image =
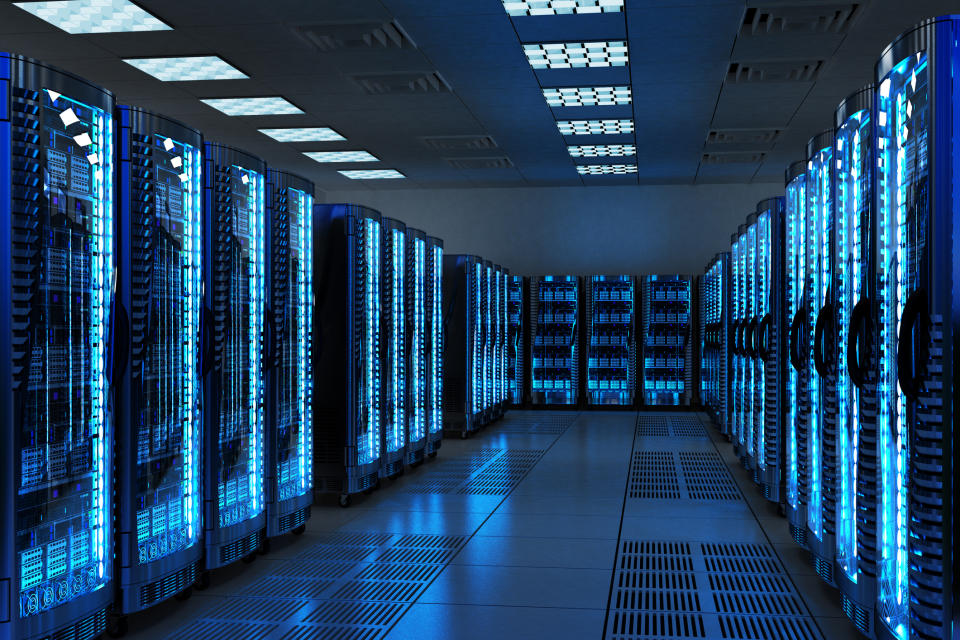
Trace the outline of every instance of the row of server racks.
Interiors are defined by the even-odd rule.
[[[960,258],[956,240],[960,218],[960,86],[960,17],[941,17],[917,25],[890,45],[877,63],[875,82],[847,97],[835,111],[833,127],[809,140],[804,158],[786,171],[785,197],[763,201],[732,238],[730,252],[717,255],[701,278],[701,347],[703,400],[768,498],[782,506],[794,541],[809,551],[817,575],[839,591],[844,611],[864,636],[885,640],[944,640],[957,637],[957,563],[954,547],[956,467],[954,463],[956,340],[958,330]]]
[[[696,296],[693,277],[678,275],[651,275],[636,277],[629,275],[559,276],[551,275],[532,277],[511,276],[508,292],[508,370],[509,400],[513,406],[555,407],[600,406],[620,407],[653,406],[690,406],[694,401],[695,359],[694,314]]]

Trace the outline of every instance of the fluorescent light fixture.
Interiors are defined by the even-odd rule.
[[[228,63],[218,56],[192,56],[188,57],[130,58],[123,61],[162,81],[190,81],[213,80],[247,79],[248,76]]]
[[[502,0],[505,9],[510,16],[533,16],[595,13],[604,13],[623,12],[624,0]]]
[[[269,97],[225,98],[201,99],[202,102],[230,116],[247,116],[303,114],[301,110],[283,98],[278,96]]]
[[[543,93],[549,106],[556,107],[601,106],[622,105],[632,104],[632,94],[630,86],[600,86],[596,87],[544,88]]]
[[[402,179],[406,177],[398,171],[393,169],[384,169],[380,170],[344,170],[338,171],[341,175],[354,180],[379,179]]]
[[[617,67],[626,66],[629,60],[628,47],[626,41],[601,41],[597,42],[545,43],[524,44],[523,48],[529,62],[535,70],[550,69],[566,69],[596,67]]]
[[[316,127],[312,128],[281,128],[259,129],[260,132],[278,141],[284,142],[345,141],[344,137],[332,129],[325,127]]]
[[[169,26],[128,0],[58,0],[35,2],[15,2],[14,5],[55,26],[71,34],[171,30]]]
[[[613,157],[636,156],[636,147],[632,144],[618,145],[572,145],[568,146],[568,150],[571,156],[577,158]]]
[[[601,120],[565,120],[556,122],[562,135],[590,135],[613,134],[628,134],[634,132],[634,124],[632,120],[626,119],[605,119]]]
[[[340,151],[318,152],[305,152],[305,155],[318,162],[325,163],[373,162],[380,161],[377,157],[364,150],[357,150],[355,151]]]
[[[637,173],[637,165],[633,164],[598,164],[594,165],[578,165],[577,170],[580,175],[624,175]]]

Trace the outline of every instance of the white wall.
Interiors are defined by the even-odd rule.
[[[354,191],[325,193],[325,202],[347,202],[365,205],[444,239],[446,253],[476,253],[521,274],[678,273],[700,274],[716,252],[729,249],[729,236],[762,199],[784,193],[780,184],[731,185],[594,187]]]

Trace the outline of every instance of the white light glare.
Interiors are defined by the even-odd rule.
[[[79,119],[71,108],[67,108],[67,109],[59,114],[59,116],[65,127],[68,127],[73,124],[79,122]]]
[[[14,5],[71,34],[168,30],[172,28],[128,0],[54,0],[35,2],[15,2]]]
[[[629,60],[628,47],[625,41],[601,41],[597,42],[547,43],[524,44],[523,48],[529,62],[534,70],[549,69],[565,69],[595,67],[617,67],[626,66]]]
[[[228,63],[218,56],[193,56],[185,57],[136,58],[124,59],[126,63],[162,81],[186,81],[247,79],[248,76]]]
[[[270,96],[266,97],[228,98],[204,99],[200,101],[230,116],[288,115],[293,114],[303,114],[301,110],[280,96]]]
[[[401,173],[393,169],[384,169],[380,170],[342,170],[337,172],[350,179],[362,180],[365,179],[402,179],[406,177]]]
[[[163,147],[166,151],[170,152],[174,149],[175,143],[170,138],[166,138],[163,143]]]
[[[88,146],[92,144],[92,140],[87,132],[85,132],[80,134],[73,137],[73,139],[79,147],[84,147]]]
[[[634,124],[632,120],[626,119],[606,119],[602,120],[566,120],[557,122],[558,127],[562,135],[590,135],[613,134],[628,134],[634,132]]]
[[[281,128],[259,129],[260,132],[278,141],[282,142],[345,141],[344,137],[332,129],[325,127],[315,127],[311,128]]]
[[[510,16],[533,16],[554,15],[623,12],[624,0],[502,0],[505,9]]]
[[[601,86],[593,87],[543,88],[544,97],[550,107],[606,106],[631,104],[632,100],[631,88],[627,86]]]

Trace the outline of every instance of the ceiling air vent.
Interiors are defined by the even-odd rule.
[[[710,131],[706,140],[707,144],[767,145],[772,144],[778,140],[782,131],[778,129],[716,129]]]
[[[454,136],[431,136],[421,138],[421,142],[427,147],[435,150],[442,151],[479,150],[494,149],[498,147],[494,139],[487,135],[456,135]]]
[[[853,3],[810,3],[801,5],[765,6],[761,5],[747,9],[741,31],[742,36],[782,33],[846,33],[861,5]]]
[[[360,49],[364,48],[385,49],[417,48],[416,46],[396,20],[387,23],[375,22],[328,23],[295,26],[294,31],[316,49],[326,52],[344,49]]]
[[[816,79],[823,64],[822,60],[805,61],[801,60],[786,61],[764,61],[731,63],[729,67],[726,82],[731,83],[780,82],[810,82]]]
[[[359,85],[366,93],[375,95],[392,94],[446,93],[453,92],[451,88],[438,72],[396,72],[398,73],[352,75],[351,79]]]
[[[762,152],[736,152],[732,153],[703,153],[701,162],[704,164],[754,164],[763,161],[766,154]]]
[[[496,157],[475,157],[453,158],[445,158],[446,162],[451,166],[457,169],[473,170],[480,169],[502,169],[511,168],[514,166],[511,160],[505,156],[500,156]]]

